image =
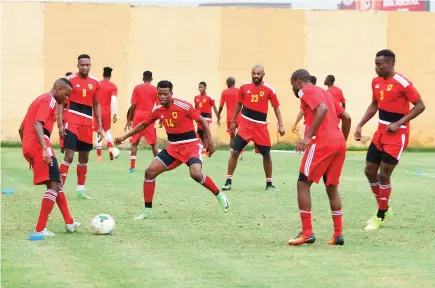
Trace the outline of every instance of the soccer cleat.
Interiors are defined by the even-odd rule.
[[[89,196],[83,191],[76,191],[76,195],[77,199],[82,200],[80,199],[90,200],[94,200],[94,198],[90,196]]]
[[[131,169],[130,169],[126,172],[129,173],[134,173],[135,171],[135,169],[133,168]]]
[[[46,237],[54,237],[55,235],[55,233],[51,232],[46,228],[45,227],[42,231],[33,233],[35,235],[40,235]]]
[[[365,230],[375,230],[379,229],[382,223],[382,219],[381,218],[377,218],[377,216],[373,216],[369,221],[367,227],[366,225]]]
[[[268,191],[279,191],[279,189],[275,187],[275,186],[270,183],[271,184],[267,183],[269,184],[266,184],[266,186],[265,190]]]
[[[115,159],[114,158],[112,151],[112,148],[108,148],[109,159],[111,160]]]
[[[293,246],[304,244],[310,244],[314,243],[316,239],[314,234],[313,232],[310,236],[306,236],[302,234],[302,231],[298,236],[293,239],[288,240],[288,244],[291,245],[295,245]]]
[[[78,222],[73,221],[75,222],[71,224],[67,224],[65,225],[67,233],[68,232],[75,232],[78,227],[80,227],[81,224]]]
[[[225,185],[220,188],[224,191],[228,191],[231,190],[232,181],[231,179],[227,179]]]
[[[224,212],[228,212],[230,208],[230,203],[227,197],[223,192],[219,192],[219,193],[216,197],[220,205]]]
[[[388,209],[385,213],[383,221],[389,219],[391,219],[393,216],[394,215],[393,210],[391,207],[388,207]],[[373,217],[369,219],[367,221],[368,224],[372,219]],[[376,212],[374,217],[378,216],[377,215],[377,210]]]
[[[243,161],[243,155],[240,155],[239,160],[242,161]]]
[[[133,219],[137,220],[142,220],[152,218],[153,216],[152,208],[145,208],[143,213]]]
[[[341,235],[337,236],[333,236],[331,240],[327,243],[330,245],[344,245],[344,237]]]

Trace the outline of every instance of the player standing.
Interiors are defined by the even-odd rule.
[[[301,107],[301,109],[299,112],[292,128],[292,132],[295,133],[298,131],[298,127],[297,126],[304,116],[304,112]],[[305,118],[304,117],[303,130],[302,128],[301,138],[304,138],[306,135],[307,131],[308,131],[306,126],[307,122]],[[317,81],[317,77],[310,75],[311,84],[316,85]]]
[[[158,92],[158,98],[161,105],[156,106],[143,122],[139,123],[134,129],[123,136],[115,138],[115,144],[119,145],[128,138],[143,131],[148,126],[153,125],[155,121],[161,120],[168,136],[169,145],[157,155],[146,170],[143,187],[144,203],[145,207],[144,212],[134,219],[140,220],[152,217],[152,204],[155,187],[155,178],[163,172],[174,169],[183,163],[189,167],[190,175],[194,180],[202,185],[214,194],[223,210],[226,212],[230,209],[230,203],[225,194],[220,191],[210,177],[206,176],[202,171],[202,150],[205,149],[210,155],[214,153],[215,149],[211,136],[211,133],[206,121],[192,105],[184,101],[173,98],[173,86],[171,82],[165,80],[159,82],[157,86]],[[204,129],[204,135],[209,141],[207,142],[209,146],[203,146],[195,133],[194,129],[193,120],[202,124]]]
[[[299,153],[304,153],[300,168],[297,186],[299,207],[302,224],[302,232],[295,238],[288,241],[289,245],[296,245],[316,242],[312,227],[311,214],[311,204],[310,187],[313,182],[318,183],[323,176],[330,204],[334,226],[334,233],[332,238],[329,242],[330,245],[344,245],[344,239],[342,233],[342,212],[341,201],[338,189],[339,181],[346,154],[346,141],[349,134],[351,123],[351,118],[344,110],[325,90],[310,83],[310,76],[307,70],[299,69],[293,73],[290,80],[296,97],[300,99],[302,109],[309,128],[306,135],[298,141],[295,150]],[[343,120],[342,131],[338,128],[337,117]]]
[[[63,117],[58,117],[58,126],[61,134],[65,136],[65,155],[60,168],[63,186],[65,184],[69,168],[73,160],[75,151],[78,151],[77,178],[77,184],[76,191],[78,199],[94,199],[85,193],[85,184],[88,165],[89,153],[93,148],[92,140],[93,128],[93,112],[95,114],[99,128],[98,133],[100,138],[103,131],[101,117],[100,103],[96,94],[99,88],[99,83],[98,79],[88,74],[91,68],[91,60],[88,54],[83,54],[78,57],[78,62],[77,66],[79,71],[66,78],[72,83],[73,87],[70,98],[68,110],[68,116],[65,127],[60,119]]]
[[[61,106],[71,93],[72,85],[66,78],[61,78],[55,82],[51,91],[40,96],[33,101],[29,107],[24,119],[20,127],[19,132],[22,143],[22,151],[25,158],[29,163],[34,175],[33,181],[34,185],[46,185],[47,189],[43,197],[41,207],[39,218],[36,227],[36,234],[48,237],[56,236],[55,235],[46,228],[49,216],[56,202],[63,216],[66,226],[67,232],[74,232],[76,228],[80,226],[80,223],[74,221],[70,214],[65,194],[62,187],[58,163],[51,145],[50,137],[56,118],[56,103]]]
[[[234,112],[236,105],[239,92],[239,89],[235,87],[235,77],[227,77],[226,83],[228,88],[222,92],[220,101],[219,110],[217,116],[218,120],[218,124],[220,124],[220,116],[225,104],[226,105],[227,125],[227,131],[230,136],[230,153],[233,151],[235,135],[234,131],[230,127],[232,116]],[[238,129],[240,122],[240,113],[236,116],[235,121],[236,129]],[[242,155],[243,153],[243,149],[240,153],[240,160],[244,159]]]
[[[240,153],[249,142],[253,141],[256,149],[263,157],[263,165],[266,177],[266,190],[278,190],[272,183],[272,159],[270,154],[271,146],[270,136],[267,127],[267,117],[269,100],[274,110],[278,123],[278,131],[281,136],[285,135],[285,131],[279,107],[279,102],[277,98],[275,89],[262,81],[265,74],[263,66],[259,65],[255,65],[252,69],[251,75],[252,77],[252,82],[248,82],[242,85],[239,89],[239,94],[236,107],[232,116],[230,128],[234,131],[236,128],[236,118],[241,110],[241,117],[240,125],[235,138],[233,150],[228,163],[228,170],[226,183],[221,189],[225,191],[230,190],[232,185],[232,177],[237,165],[237,161]]]
[[[110,160],[113,160],[113,156],[111,152],[112,145],[111,122],[116,123],[117,119],[117,98],[118,88],[114,83],[110,81],[113,69],[110,67],[103,67],[103,79],[100,83],[100,87],[97,96],[100,102],[101,112],[101,118],[109,155]],[[97,133],[95,141],[95,145],[97,153],[97,161],[102,161],[102,141],[99,141]],[[94,116],[93,122],[94,131],[97,132],[99,126],[96,117]],[[113,119],[112,116],[112,110],[113,112]]]
[[[335,77],[332,75],[328,75],[325,80],[324,83],[324,85],[328,87],[327,91],[333,96],[335,100],[339,102],[344,109],[346,108],[346,101],[343,95],[343,93],[341,89],[336,86],[334,86],[335,81]]]
[[[199,83],[198,87],[200,94],[194,97],[194,101],[195,109],[199,111],[201,115],[207,122],[210,127],[212,120],[212,107],[217,117],[217,122],[220,123],[220,119],[219,114],[216,107],[214,98],[209,95],[208,96],[206,92],[207,84],[203,81]],[[207,140],[204,136],[204,129],[200,122],[197,125],[197,133],[203,143],[207,147],[208,145]]]
[[[124,130],[130,129],[133,124],[133,128],[134,128],[143,121],[148,118],[148,116],[152,111],[153,107],[158,104],[157,94],[157,90],[155,86],[151,85],[152,79],[152,72],[146,70],[143,74],[143,83],[136,86],[133,91],[126,126]],[[158,151],[156,130],[154,125],[149,125],[145,130],[140,133],[136,134],[130,139],[131,145],[131,157],[129,173],[135,172],[135,165],[138,146],[141,138],[145,138],[147,144],[151,146],[153,155],[157,157]]]
[[[389,50],[381,50],[376,54],[375,63],[375,69],[378,76],[372,80],[372,101],[357,127],[355,133],[355,139],[360,142],[362,128],[379,110],[379,123],[378,128],[373,137],[367,152],[365,173],[378,204],[378,213],[369,220],[365,230],[374,230],[379,228],[385,219],[392,217],[393,213],[389,203],[392,187],[390,179],[393,172],[404,150],[407,148],[410,130],[409,126],[409,122],[422,113],[425,109],[425,105],[418,92],[410,81],[400,74],[396,73],[394,68],[395,62],[395,54]],[[410,101],[414,106],[410,111],[409,106]]]

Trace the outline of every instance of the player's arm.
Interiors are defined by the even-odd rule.
[[[206,120],[201,115],[198,121],[197,119],[197,122],[201,124],[203,128],[204,134],[204,135],[208,141],[207,140],[208,146],[209,147],[204,147],[209,154],[210,157],[215,151],[215,149],[212,137],[210,128]]]
[[[278,123],[278,131],[281,137],[282,136],[286,133],[285,132],[282,117],[279,106],[280,105],[276,95],[273,91],[270,97],[270,100],[271,104],[274,109],[274,112],[276,116]]]
[[[223,92],[221,95],[219,108],[218,110],[217,117],[220,118],[225,104],[225,98]]]
[[[307,138],[312,139],[315,135],[317,131],[324,119],[328,111],[328,109],[324,103],[320,103],[315,109],[315,113],[313,122],[309,129],[307,133]]]
[[[407,123],[415,118],[422,113],[425,109],[425,105],[418,92],[414,87],[412,84],[407,87],[405,92],[406,97],[414,106],[405,116],[400,119],[397,123],[399,127]]]
[[[130,137],[134,135],[139,133],[145,129],[150,125],[154,123],[159,117],[153,112],[150,114],[149,114],[146,120],[142,122],[135,126],[135,128],[131,130],[124,135],[120,137],[116,137],[114,143],[117,145],[121,144],[124,141]]]
[[[341,129],[342,127],[342,132],[346,141],[347,141],[351,126],[351,118],[350,116],[344,109],[337,100],[333,102],[334,103],[337,115],[338,118],[342,120],[342,124]]]
[[[297,127],[298,123],[301,121],[304,116],[304,113],[302,109],[300,109],[297,116],[293,126],[292,128],[292,132],[294,133],[298,130]]]
[[[64,116],[64,104],[59,105],[59,104],[56,103],[56,117],[57,127],[58,125],[59,136],[63,138],[66,134],[63,118]]]
[[[44,133],[43,126],[46,122],[50,116],[54,109],[58,109],[55,105],[57,104],[50,99],[42,102],[38,108],[36,115],[34,124],[33,125],[37,139],[42,149],[44,163],[48,165],[52,165],[52,161],[51,154],[48,148],[44,138]]]
[[[237,115],[240,113],[242,106],[242,102],[238,102],[235,107],[234,112],[232,116],[231,123],[235,123]]]
[[[99,98],[98,94],[98,90],[97,89],[96,93],[93,98],[93,108],[95,112],[96,117],[99,128],[97,129],[101,130],[103,129],[102,126],[101,111],[101,107]]]
[[[219,113],[215,104],[214,102],[213,105],[214,112],[217,118],[217,121],[219,124],[220,120],[220,113]]]
[[[378,105],[377,100],[373,97],[372,101],[368,107],[364,115],[357,126],[355,131],[354,136],[356,141],[360,141],[362,138],[362,128],[368,121],[374,117],[378,110]]]
[[[24,120],[23,120],[18,131],[20,136],[21,142],[23,141],[24,124]]]

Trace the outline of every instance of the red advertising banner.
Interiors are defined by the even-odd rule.
[[[353,10],[368,11],[372,10],[379,11],[427,11],[427,1],[411,0],[353,0],[355,1],[349,0],[343,1],[339,5],[339,10]]]

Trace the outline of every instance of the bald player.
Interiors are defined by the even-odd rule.
[[[274,109],[278,124],[278,131],[281,137],[285,134],[285,131],[279,107],[279,102],[277,98],[275,89],[270,85],[263,82],[263,78],[265,74],[263,65],[255,65],[252,69],[251,73],[252,81],[245,83],[240,87],[237,102],[230,124],[230,128],[235,134],[236,126],[236,118],[241,110],[241,115],[240,126],[235,137],[233,150],[228,163],[228,170],[226,183],[221,189],[225,191],[230,190],[232,185],[232,177],[237,165],[237,161],[240,153],[248,143],[252,141],[255,145],[255,149],[263,156],[263,163],[266,179],[266,190],[274,191],[278,190],[272,183],[272,161],[270,153],[271,147],[271,142],[269,133],[267,127],[267,118],[269,101]]]

